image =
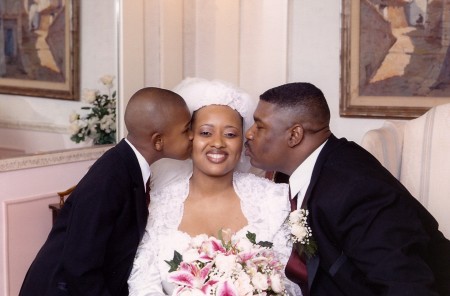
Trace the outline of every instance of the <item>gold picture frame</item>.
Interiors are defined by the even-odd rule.
[[[4,50],[0,52],[0,93],[18,95],[73,100],[79,100],[79,0],[62,0],[42,1],[28,0],[19,2],[8,0],[0,0],[0,47]]]
[[[424,1],[407,1],[395,0],[389,1],[353,0],[342,0],[341,92],[340,105],[340,115],[344,117],[405,118],[416,118],[434,106],[450,102],[450,31],[449,20],[443,21],[442,8]],[[417,7],[419,2],[428,7]]]

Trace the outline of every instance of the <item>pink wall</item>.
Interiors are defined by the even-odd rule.
[[[17,295],[26,272],[37,252],[46,238],[51,227],[51,212],[47,204],[59,202],[59,198],[56,193],[72,186],[78,182],[96,159],[34,168],[0,172],[0,198],[1,206],[0,219],[1,223],[0,234],[1,239],[0,250],[0,295]]]

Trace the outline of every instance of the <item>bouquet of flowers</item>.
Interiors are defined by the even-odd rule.
[[[80,109],[85,110],[90,110],[90,112],[84,115],[74,112],[70,115],[70,119],[71,140],[77,143],[84,141],[88,138],[94,139],[93,140],[94,145],[105,144],[112,144],[116,142],[116,91],[111,92],[113,85],[113,81],[114,77],[110,75],[105,75],[100,80],[105,87],[107,88],[108,92],[107,94],[102,94],[97,90],[87,89],[83,90],[82,99],[85,102],[91,104],[91,106],[85,106]]]
[[[189,247],[182,255],[175,251],[173,260],[167,262],[170,266],[168,281],[177,285],[172,295],[253,295],[287,295],[284,284],[284,267],[277,259],[271,248],[272,244],[267,242],[256,243],[256,235],[248,232],[246,238],[230,240],[223,239],[223,235],[219,234],[220,239],[203,235],[196,236],[191,241]]]

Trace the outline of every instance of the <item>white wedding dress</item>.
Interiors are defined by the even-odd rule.
[[[150,213],[145,233],[137,252],[132,271],[128,281],[130,295],[134,296],[155,295],[169,295],[174,287],[166,281],[170,266],[164,260],[172,261],[175,249],[180,253],[186,249],[191,238],[187,233],[177,230],[182,219],[184,208],[184,202],[189,192],[189,177],[177,181],[157,191],[152,191],[150,207]],[[290,211],[290,206],[288,198],[288,186],[284,184],[275,184],[266,179],[251,174],[235,172],[233,178],[234,188],[241,201],[241,209],[249,224],[235,234],[239,237],[244,237],[248,231],[256,234],[257,241],[270,241],[274,243],[273,249],[277,252],[279,259],[284,266],[287,262],[293,246],[288,239],[288,230],[283,224]],[[300,287],[286,279],[286,289],[290,295],[301,295]]]

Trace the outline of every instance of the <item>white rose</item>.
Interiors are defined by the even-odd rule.
[[[253,246],[253,244],[247,239],[241,239],[237,242],[236,246],[239,251],[243,252],[252,250]]]
[[[97,90],[89,89],[84,89],[82,93],[82,100],[87,103],[93,103],[95,101],[97,94]]]
[[[115,126],[114,115],[112,114],[108,114],[110,115],[105,115],[100,121],[100,128],[103,130],[107,132],[110,132],[112,127]],[[115,128],[114,129],[115,131]]]
[[[245,262],[245,272],[251,276],[251,277],[258,272],[258,267],[254,264],[253,260],[249,260]]]
[[[219,253],[215,258],[215,263],[218,270],[226,275],[230,275],[232,272],[236,264],[236,255],[228,255],[228,256],[222,253]]]
[[[289,222],[292,226],[292,224],[296,224],[300,223],[302,217],[301,212],[300,210],[294,210],[296,211],[291,212],[289,216]]]
[[[259,272],[257,272],[252,278],[252,282],[255,289],[259,290],[263,290],[263,291],[268,289],[268,283],[267,276]]]
[[[251,284],[250,276],[243,271],[241,271],[238,275],[238,277],[234,284],[237,289],[239,293],[239,295],[243,295],[247,296],[249,295],[253,295],[253,287]]]
[[[81,127],[80,126],[77,122],[73,122],[69,127],[69,129],[72,135],[73,134],[77,134],[79,131]]]
[[[291,233],[297,238],[301,241],[307,235],[307,231],[305,227],[297,224],[295,225],[293,225],[291,229]]]
[[[108,88],[112,88],[113,84],[113,81],[115,77],[111,75],[104,75],[104,76],[100,78],[100,81]]]
[[[72,123],[76,121],[80,118],[80,115],[74,111],[73,110],[69,116],[69,120],[71,124]]]
[[[193,262],[197,260],[199,260],[199,254],[197,250],[195,249],[190,249],[188,250],[182,254],[183,260],[185,262],[189,263]]]
[[[270,274],[270,278],[271,286],[272,290],[276,293],[281,293],[284,289],[284,284],[281,278],[280,274],[272,274],[271,276]]]
[[[207,240],[208,238],[209,237],[205,234],[201,234],[199,235],[198,235],[193,238],[192,237],[191,243],[190,243],[193,248],[200,248],[203,242]]]

